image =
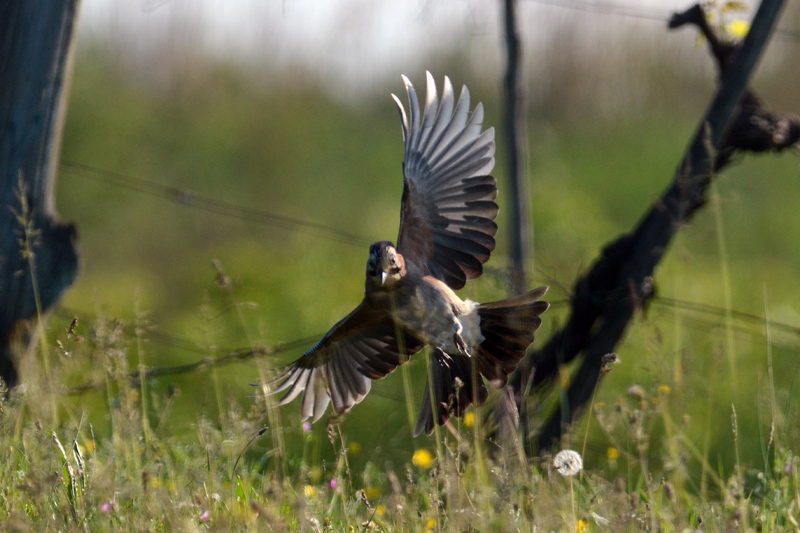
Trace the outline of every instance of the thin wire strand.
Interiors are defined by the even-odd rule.
[[[314,335],[272,345],[252,348],[221,348],[217,350],[225,355],[214,357],[204,357],[193,362],[177,365],[148,367],[143,373],[139,369],[129,372],[127,378],[136,386],[142,378],[147,380],[167,376],[174,376],[210,370],[231,364],[261,357],[273,357],[297,350],[305,350],[317,343],[323,334],[319,333]],[[157,345],[180,349],[187,352],[203,355],[208,354],[208,350],[189,339],[176,335],[155,330],[149,330],[146,335],[147,340]],[[99,380],[86,382],[76,386],[63,388],[61,392],[64,396],[78,396],[85,393],[105,388],[107,384],[103,378]],[[97,317],[89,313],[85,313],[69,308],[63,308],[58,311],[59,316],[66,321],[75,316],[82,317],[86,321],[94,321]],[[400,403],[404,398],[399,394],[380,386],[373,386],[372,392],[374,396],[385,398]]]
[[[189,363],[179,365],[160,367],[150,367],[144,373],[145,379],[174,375],[180,375],[222,366],[237,362],[241,362],[257,357],[271,357],[298,349],[304,349],[316,342],[322,335],[318,334],[265,347],[238,349],[220,349],[225,355],[213,358],[208,357]],[[674,308],[719,318],[725,316],[725,309],[712,305],[669,298],[657,297],[651,301],[661,307]],[[179,348],[194,353],[203,354],[208,353],[191,340],[171,334],[150,330],[147,334],[148,339],[160,344]],[[68,396],[77,395],[93,390],[105,388],[105,380],[100,380],[65,389],[63,393]],[[731,315],[738,322],[751,324],[755,326],[763,326],[765,318],[760,315],[733,310]],[[784,323],[770,321],[770,327],[775,331],[783,331],[800,339],[800,327],[794,326]],[[402,397],[387,390],[383,390],[375,389],[376,395],[400,402]],[[58,313],[67,319],[71,316],[92,316],[72,309],[63,309]],[[710,327],[724,325],[718,322],[702,320],[697,324],[699,329],[706,330]],[[137,370],[130,373],[129,378],[135,383],[143,375]],[[800,353],[800,349],[784,345],[781,349],[793,353]],[[567,304],[568,300],[559,300],[550,303],[559,307]],[[737,331],[747,333],[753,332],[739,325]]]
[[[214,213],[223,216],[245,220],[271,226],[314,234],[349,245],[362,247],[372,242],[364,237],[349,233],[328,225],[272,213],[256,209],[239,206],[234,204],[199,195],[190,190],[165,185],[155,182],[122,174],[75,162],[61,161],[61,168],[68,175],[91,179],[137,192],[162,198],[173,203]]]
[[[725,309],[712,305],[701,303],[661,297],[653,298],[653,303],[666,307],[674,307],[688,311],[724,317],[726,313]],[[748,322],[757,326],[763,326],[766,317],[751,313],[734,310],[730,311],[732,317],[741,322]],[[800,327],[794,326],[784,323],[770,321],[770,327],[774,330],[785,332],[800,337]]]

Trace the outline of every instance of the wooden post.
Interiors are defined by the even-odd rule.
[[[65,114],[69,66],[72,49],[78,0],[3,0],[0,4],[0,376],[11,387],[19,380],[10,348],[11,337],[19,322],[39,317],[55,304],[76,277],[78,264],[75,227],[59,222],[55,209],[54,186],[60,151],[61,133]]]
[[[510,253],[512,294],[523,294],[527,289],[525,265],[528,249],[529,223],[528,208],[525,118],[519,72],[521,63],[520,40],[516,17],[516,0],[504,0],[504,19],[507,59],[505,79],[505,108],[503,129],[505,133],[507,148],[508,171],[511,197],[510,235],[511,239]]]

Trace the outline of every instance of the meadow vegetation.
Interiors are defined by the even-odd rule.
[[[491,423],[481,409],[426,438],[409,437],[425,380],[422,358],[376,384],[367,399],[343,420],[301,424],[297,404],[273,410],[251,385],[300,354],[360,300],[368,243],[396,235],[401,185],[401,132],[388,93],[402,91],[401,83],[375,88],[374,97],[354,103],[332,99],[322,88],[287,74],[254,76],[223,64],[192,64],[173,77],[154,81],[103,47],[84,46],[76,66],[62,159],[136,178],[125,185],[111,176],[62,167],[57,198],[61,216],[78,224],[83,261],[81,277],[49,322],[48,335],[21,351],[23,386],[0,396],[0,525],[11,530],[401,530],[406,531],[797,530],[800,502],[797,378],[800,367],[800,293],[793,281],[800,275],[798,159],[791,155],[745,158],[714,185],[711,204],[682,232],[656,275],[657,298],[636,320],[618,351],[621,360],[602,381],[589,410],[572,428],[561,446],[581,452],[585,469],[572,479],[556,473],[549,457],[524,459],[521,442],[498,444],[485,440]],[[537,120],[535,106],[530,121],[531,201],[535,232],[529,275],[533,286],[549,284],[552,303],[539,337],[544,340],[562,319],[572,281],[595,259],[602,245],[630,227],[671,178],[707,95],[684,96],[697,80],[677,81],[636,113],[593,120]],[[192,208],[191,194],[343,229],[364,241],[359,246],[292,223],[270,224]],[[496,299],[507,293],[505,216],[501,211],[498,247],[485,275],[465,291],[475,301]],[[501,115],[491,86],[469,82],[473,96],[486,102],[489,124]],[[147,375],[148,369],[206,362],[194,371]],[[559,391],[535,398],[536,412],[545,420]],[[137,179],[172,186],[172,194],[156,193]],[[501,156],[496,170],[502,203],[504,170]],[[783,109],[800,109],[796,96],[781,103]]]

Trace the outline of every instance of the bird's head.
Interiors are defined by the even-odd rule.
[[[406,274],[405,262],[402,255],[395,249],[393,243],[386,241],[379,241],[371,245],[367,267],[367,285],[374,288],[383,289],[391,288]]]

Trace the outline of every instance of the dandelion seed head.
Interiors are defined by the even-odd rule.
[[[563,476],[568,477],[575,476],[582,470],[583,466],[582,459],[579,453],[573,450],[561,450],[555,457],[553,461],[554,468]]]

